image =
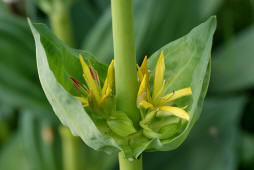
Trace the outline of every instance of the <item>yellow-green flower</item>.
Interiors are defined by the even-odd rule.
[[[190,87],[181,89],[165,94],[168,84],[164,79],[165,65],[163,51],[158,60],[156,65],[154,78],[153,85],[153,90],[149,83],[149,73],[147,65],[147,56],[140,67],[138,65],[138,76],[140,84],[137,97],[137,105],[140,110],[142,119],[140,122],[140,125],[143,129],[144,135],[150,138],[167,139],[175,135],[179,134],[185,125],[185,124],[190,118],[189,114],[185,110],[187,106],[182,107],[178,107],[173,104],[175,100],[185,96],[189,96],[193,93]]]
[[[153,90],[151,95],[151,88],[149,84],[149,74],[147,66],[147,57],[145,57],[141,66],[139,67],[138,65],[138,76],[140,83],[140,85],[137,98],[137,104],[139,108],[143,108],[148,109],[164,111],[165,112],[159,112],[159,114],[165,114],[169,113],[186,120],[189,120],[189,114],[184,110],[185,108],[186,107],[182,108],[172,106],[173,101],[182,97],[191,95],[192,91],[190,87],[174,91],[170,93],[164,95],[164,92],[166,88],[166,83],[167,83],[164,79],[165,65],[163,52],[161,52],[161,54],[157,62],[154,79],[153,86]]]
[[[86,62],[84,61],[82,56],[80,54],[79,58],[82,66],[83,72],[83,76],[85,80],[87,86],[84,85],[80,83],[75,79],[72,76],[71,79],[72,79],[77,90],[81,96],[76,97],[82,104],[83,107],[87,107],[92,105],[99,108],[102,107],[106,100],[111,96],[113,96],[114,90],[114,61],[113,59],[108,68],[106,80],[101,88],[100,81],[97,71],[91,66],[88,66]]]

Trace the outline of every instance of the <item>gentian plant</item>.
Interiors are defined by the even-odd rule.
[[[108,153],[119,152],[120,170],[142,170],[142,153],[146,151],[167,151],[175,149],[185,140],[194,124],[198,120],[209,82],[211,69],[210,65],[213,34],[216,28],[216,17],[211,17],[185,36],[164,46],[149,57],[145,57],[141,65],[137,65],[134,36],[132,6],[132,0],[111,0],[113,29],[114,51],[114,58],[109,65],[99,63],[91,53],[70,48],[53,35],[45,25],[29,23],[35,39],[38,71],[40,80],[45,93],[56,114],[64,125],[70,128],[73,134],[79,137],[89,146],[96,150],[104,151]]]

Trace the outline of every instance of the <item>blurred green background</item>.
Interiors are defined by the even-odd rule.
[[[144,170],[254,170],[254,0],[133,0],[135,21],[135,33],[138,62],[142,60],[145,55],[150,55],[158,48],[184,35],[211,15],[217,15],[218,25],[214,40],[212,59],[212,71],[210,87],[205,102],[202,115],[185,142],[176,151],[147,153],[143,154]],[[66,13],[70,20],[70,25],[62,24],[62,29],[71,25],[73,36],[72,47],[88,50],[97,56],[98,60],[105,63],[109,62],[113,56],[113,48],[110,4],[110,0],[0,0],[0,170],[114,170],[118,168],[117,155],[107,155],[101,152],[93,151],[83,144],[79,138],[73,137],[67,129],[61,126],[46,99],[39,82],[36,66],[34,41],[26,20],[27,16],[34,22],[41,22],[53,26],[52,16],[58,8],[54,3],[67,3]]]

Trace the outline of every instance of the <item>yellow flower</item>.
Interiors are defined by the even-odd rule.
[[[79,55],[79,57],[83,71],[83,76],[85,80],[87,86],[84,85],[80,83],[75,79],[71,77],[78,92],[81,96],[77,97],[76,98],[81,102],[83,107],[87,107],[92,104],[94,104],[99,107],[103,105],[103,104],[107,98],[113,95],[114,81],[114,61],[113,59],[108,68],[106,80],[105,81],[103,87],[101,87],[99,77],[97,72],[92,66],[88,66],[81,55]]]
[[[154,111],[157,110],[162,112],[157,112],[157,115],[160,116],[174,115],[182,119],[189,120],[190,116],[189,115],[185,110],[185,108],[183,108],[172,106],[172,102],[175,100],[185,96],[189,96],[193,93],[192,92],[191,88],[189,87],[174,91],[165,95],[164,95],[166,81],[164,79],[165,67],[163,51],[162,51],[156,65],[153,86],[153,90],[151,95],[151,89],[149,83],[149,74],[147,66],[147,58],[146,56],[142,63],[143,64],[139,67],[138,65],[138,76],[140,84],[140,85],[137,97],[137,105],[139,108],[150,109]]]

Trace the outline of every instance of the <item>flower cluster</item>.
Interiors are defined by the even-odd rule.
[[[137,97],[137,105],[141,112],[142,119],[140,122],[140,126],[144,129],[144,133],[147,137],[152,138],[166,139],[180,133],[182,125],[189,120],[189,114],[185,110],[187,106],[181,107],[183,108],[174,106],[174,101],[185,96],[189,96],[193,93],[190,87],[186,88],[171,92],[172,93],[165,94],[165,92],[168,88],[170,82],[164,80],[165,67],[163,51],[162,51],[157,63],[155,70],[153,84],[153,88],[151,88],[149,80],[149,73],[147,65],[147,56],[143,61],[142,65],[139,67],[138,65],[138,76],[140,85]]]
[[[141,119],[139,123],[144,136],[150,139],[156,138],[157,139],[168,139],[182,132],[182,131],[190,117],[186,110],[185,110],[188,106],[177,107],[174,102],[175,100],[192,94],[192,90],[188,87],[168,93],[166,93],[169,85],[168,81],[164,80],[165,67],[163,51],[161,54],[157,62],[154,75],[153,86],[150,85],[149,74],[147,63],[147,57],[145,57],[142,63],[138,68],[138,72],[139,88],[137,96],[137,107],[140,109]],[[72,77],[71,78],[80,96],[76,97],[84,107],[89,107],[92,111],[94,113],[106,119],[108,125],[114,133],[120,136],[127,136],[137,132],[137,131],[133,126],[131,120],[122,112],[108,109],[110,105],[114,105],[112,101],[115,95],[114,84],[114,61],[109,65],[106,80],[101,88],[99,76],[92,66],[88,66],[80,55],[80,60],[82,67],[84,80],[85,78],[86,85],[82,84]],[[108,121],[111,115],[115,117],[121,117],[118,123],[115,123],[119,120],[115,119],[114,126]],[[126,123],[126,127],[123,127],[124,123]]]
[[[77,90],[80,96],[76,96],[77,99],[81,102],[83,107],[89,107],[99,115],[103,117],[107,116],[103,114],[103,110],[105,106],[105,105],[112,104],[112,98],[114,95],[114,61],[113,59],[108,68],[107,75],[106,79],[103,85],[103,87],[101,87],[100,80],[97,72],[91,65],[87,65],[82,56],[80,54],[79,58],[82,66],[84,80],[85,78],[86,85],[82,84],[75,79],[75,78],[71,77]]]

